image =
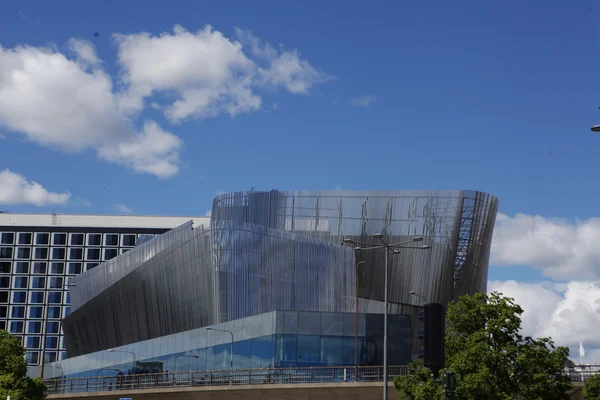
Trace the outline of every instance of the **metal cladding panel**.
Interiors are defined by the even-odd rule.
[[[96,296],[142,265],[148,260],[173,245],[189,239],[192,235],[193,231],[193,221],[188,221],[180,226],[150,240],[140,244],[131,250],[101,264],[95,268],[85,272],[76,277],[75,284],[71,289],[71,308],[72,312],[76,310]]]
[[[498,198],[482,192],[456,190],[452,191],[305,191],[237,192],[224,194],[215,198],[211,216],[212,224],[223,220],[260,223],[272,228],[286,230],[340,244],[346,238],[375,245],[380,243],[371,236],[381,232],[388,243],[400,242],[416,236],[424,237],[422,244],[430,244],[431,250],[402,249],[400,253],[390,257],[389,281],[389,302],[419,307],[422,301],[419,297],[408,294],[411,290],[430,301],[445,304],[463,294],[486,291],[489,256],[493,229],[498,208]],[[383,300],[384,266],[384,251],[356,252],[356,260],[366,262],[359,272],[359,296],[375,300]]]
[[[352,311],[355,282],[353,251],[349,248],[290,232],[280,231],[252,224],[223,221],[213,224],[210,230],[194,230],[190,239],[176,242],[143,263],[72,313],[63,322],[69,356],[79,355],[223,322],[281,309],[312,311]]]

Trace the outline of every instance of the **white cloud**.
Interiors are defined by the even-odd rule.
[[[249,48],[250,54],[252,54],[260,65],[257,70],[260,84],[276,87],[282,87],[292,94],[303,94],[308,93],[313,86],[326,82],[333,78],[314,68],[307,60],[302,58],[298,50],[278,50],[268,43],[263,44],[260,39],[256,37],[249,31],[236,28],[236,35],[240,42]]]
[[[581,338],[586,349],[586,357],[583,363],[591,363],[593,357],[600,357],[600,338],[597,334],[600,329],[600,282],[572,281],[566,284],[559,284],[552,282],[527,283],[512,281],[501,282],[495,281],[488,283],[488,291],[498,291],[516,300],[524,310],[522,317],[523,323],[523,336],[544,337],[550,336],[559,345],[569,346],[571,351],[570,358],[579,361],[579,339]]]
[[[50,192],[38,183],[33,181],[29,181],[23,176],[6,169],[0,172],[0,204],[7,205],[29,205],[42,206],[64,204],[68,201],[71,195],[67,192],[61,193]]]
[[[499,266],[512,266],[529,265],[537,269],[550,278],[568,280],[590,279],[594,280],[600,277],[600,218],[590,218],[586,220],[571,222],[563,220],[520,214],[516,214],[513,218],[499,213],[496,224],[492,244],[490,265]]]
[[[208,26],[197,32],[189,32],[177,24],[172,31],[154,35],[148,33],[118,34],[114,36],[117,45],[120,82],[115,86],[112,78],[105,71],[92,43],[84,40],[70,39],[67,44],[71,59],[54,47],[17,46],[13,48],[0,48],[0,123],[7,131],[23,134],[32,142],[66,152],[96,151],[101,159],[126,166],[136,172],[153,174],[159,177],[170,177],[179,171],[179,152],[182,146],[181,139],[149,120],[138,120],[147,100],[149,108],[161,111],[172,123],[180,123],[188,119],[199,119],[226,114],[232,116],[257,111],[262,106],[262,99],[254,90],[266,87],[283,88],[292,93],[307,93],[315,85],[330,79],[315,68],[295,50],[277,50],[247,33],[244,37],[250,41],[247,48]]]
[[[116,212],[123,213],[134,213],[134,210],[124,204],[115,204],[114,207],[113,207]]]
[[[132,128],[133,121],[119,109],[111,78],[102,70],[93,66],[98,62],[92,45],[82,41],[71,41],[70,45],[77,55],[77,61],[71,60],[53,48],[19,46],[12,49],[0,49],[0,125],[11,131],[22,133],[33,142],[65,152],[77,152],[94,148],[102,159],[128,166],[137,172],[148,172],[163,178],[172,175],[178,171],[178,151],[181,141],[171,133],[154,128],[155,123],[147,122],[140,133]],[[148,153],[137,153],[132,161],[122,155],[133,146],[140,151],[152,150]]]
[[[368,96],[364,96],[352,97],[351,102],[352,106],[356,107],[367,108],[374,104],[379,99],[375,96],[371,95],[366,95]]]

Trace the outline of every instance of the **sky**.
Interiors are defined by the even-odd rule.
[[[571,357],[578,360],[580,337],[586,348],[585,363],[600,359],[600,236],[599,201],[600,137],[589,129],[600,122],[599,40],[600,34],[600,4],[592,0],[509,0],[501,2],[385,1],[218,1],[60,1],[3,0],[0,4],[0,210],[14,212],[179,215],[206,215],[218,193],[251,189],[473,189],[492,193],[501,200],[492,247],[489,289],[501,291],[523,305],[524,334],[553,337],[558,344],[571,346]]]

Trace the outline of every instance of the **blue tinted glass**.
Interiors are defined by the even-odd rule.
[[[277,347],[278,355],[278,361],[280,364],[280,366],[295,366],[297,359],[297,354],[296,350],[297,342],[297,335],[280,335],[278,342],[278,349]]]
[[[322,366],[340,366],[343,364],[342,353],[343,343],[341,337],[321,337],[321,355],[320,360]]]
[[[261,367],[266,368],[273,367],[274,365],[273,355],[275,335],[270,335],[262,337],[262,363]]]
[[[355,365],[355,350],[359,344],[354,337],[343,337],[343,353],[342,357],[343,365],[348,366]]]
[[[297,358],[298,366],[304,366],[308,367],[313,366],[318,366],[320,363],[320,336],[316,335],[298,335],[297,340]]]
[[[258,338],[251,339],[252,351],[250,368],[261,368],[263,363],[262,362],[262,338],[258,337]]]

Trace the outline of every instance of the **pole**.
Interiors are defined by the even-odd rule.
[[[355,381],[357,381],[358,355],[358,313],[359,309],[358,300],[358,293],[359,289],[358,278],[358,271],[360,263],[359,261],[356,265],[356,276],[355,281],[356,279],[355,306],[355,369],[354,373],[355,377]]]
[[[383,400],[388,400],[388,365],[387,361],[388,341],[388,262],[389,250],[386,245],[385,252],[385,261],[384,284],[384,335],[383,358]]]
[[[40,377],[43,381],[44,377],[45,360],[46,340],[46,335],[48,318],[49,300],[48,302],[49,292],[44,290],[45,302],[44,300],[45,312],[45,316],[41,326],[42,332],[42,343],[41,347],[42,351],[41,360]]]

